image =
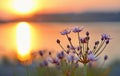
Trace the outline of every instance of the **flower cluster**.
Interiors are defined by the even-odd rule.
[[[66,29],[61,32],[60,31],[61,35],[65,35],[68,41],[69,41],[69,45],[67,45],[67,49],[65,49],[62,45],[60,40],[58,38],[57,41],[56,41],[62,49],[68,56],[68,58],[69,56],[68,61],[70,60],[74,60],[74,57],[76,61],[77,60],[76,62],[80,62],[84,64],[86,64],[92,61],[96,61],[98,56],[103,52],[107,45],[108,45],[111,38],[110,39],[110,35],[106,34],[102,34],[101,36],[101,40],[99,41],[95,41],[95,44],[93,49],[90,49],[89,47],[90,33],[88,32],[86,32],[86,37],[82,37],[81,38],[80,33],[83,29],[83,26],[82,28],[78,27],[73,28],[72,30],[68,30]],[[71,32],[76,33],[78,38],[78,46],[74,46],[72,42],[72,39],[69,35]],[[107,60],[107,54],[104,59]]]
[[[45,60],[43,59],[45,54],[45,52],[41,50],[38,52],[41,57],[43,60],[40,64],[41,67],[48,67],[50,63],[51,64],[54,65],[60,69],[63,73],[64,74],[66,75],[64,76],[74,76],[75,69],[79,66],[79,62],[80,63],[84,64],[84,76],[87,76],[87,71],[86,67],[87,63],[89,65],[91,65],[93,61],[94,62],[98,60],[98,57],[104,50],[109,43],[110,39],[111,41],[110,35],[106,34],[102,34],[101,36],[101,40],[97,41],[95,41],[94,46],[91,50],[90,45],[90,33],[87,31],[85,35],[85,37],[81,37],[81,34],[79,34],[83,31],[83,27],[76,27],[70,30],[68,29],[63,30],[60,34],[66,37],[66,38],[69,43],[69,44],[65,46],[67,47],[63,47],[62,41],[59,39],[56,40],[57,43],[61,48],[63,50],[54,55],[52,55],[52,52],[49,52],[47,58]],[[76,46],[72,43],[74,42],[72,38],[71,38],[69,34],[72,33],[72,32],[76,34],[78,42],[77,44],[79,45]],[[104,57],[104,63],[108,58],[108,57],[106,54]]]
[[[99,41],[95,41],[95,43],[93,49],[90,49],[89,46],[90,34],[87,30],[86,35],[85,37],[81,37],[80,34],[81,31],[82,33],[83,27],[79,28],[81,27],[76,27],[71,30],[67,29],[66,29],[61,32],[60,31],[61,35],[67,36],[66,37],[69,43],[66,48],[68,49],[66,49],[64,48],[61,43],[62,43],[58,38],[56,41],[62,49],[63,50],[59,52],[56,54],[57,55],[53,57],[51,54],[51,52],[49,52],[49,57],[40,64],[42,66],[48,66],[48,64],[53,64],[58,66],[62,65],[63,62],[65,62],[65,64],[74,66],[74,67],[78,66],[78,64],[79,62],[85,64],[85,65],[90,62],[92,62],[98,60],[98,58],[97,58],[103,51],[109,43],[110,39],[111,39],[109,35],[107,34],[102,34],[101,36],[101,40]],[[72,33],[72,32],[76,34],[78,39],[78,46],[74,46],[72,42],[72,38],[68,35],[71,33]],[[40,56],[43,56],[44,52],[43,54],[43,51],[39,51]],[[106,55],[105,54],[104,60],[107,60],[108,56]]]

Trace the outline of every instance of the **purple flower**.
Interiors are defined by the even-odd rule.
[[[63,51],[61,51],[61,52],[57,54],[57,56],[59,59],[63,59],[65,55]]]
[[[60,64],[60,60],[57,58],[49,58],[48,61],[53,64],[59,65]]]
[[[87,58],[88,56],[88,60],[92,61],[96,61],[97,60],[94,54],[90,51],[90,53],[89,51]]]
[[[68,62],[73,62],[74,61],[74,57],[76,56],[72,55],[69,54],[67,57]]]
[[[48,66],[48,61],[46,60],[44,60],[43,63],[45,66]]]
[[[56,58],[53,59],[53,57],[51,63],[56,64],[60,62],[62,58],[63,59],[64,58],[69,65],[69,63],[72,64],[70,63],[80,62],[84,64],[88,64],[86,63],[97,61],[98,59],[97,57],[102,53],[105,48],[108,43],[109,45],[109,42],[110,38],[111,40],[110,35],[106,34],[102,34],[101,37],[101,43],[98,41],[97,40],[94,44],[94,47],[92,51],[88,50],[90,49],[89,45],[90,46],[89,42],[90,38],[89,34],[90,36],[90,34],[87,30],[86,35],[85,37],[81,37],[79,33],[83,30],[83,27],[77,27],[79,26],[75,27],[71,30],[65,29],[65,30],[61,32],[60,31],[61,35],[66,35],[67,38],[69,42],[69,45],[67,45],[67,50],[66,48],[64,49],[60,43],[60,41],[61,40],[57,39],[57,44],[58,42],[59,46],[65,51],[63,52],[58,53]],[[71,39],[72,39],[68,34],[72,33],[71,32],[72,30],[72,32],[77,34],[78,42],[79,46],[77,48],[76,45],[73,44]],[[106,56],[105,55],[104,60],[107,60],[108,57]]]
[[[49,58],[48,56],[47,61],[51,63],[53,62],[53,59],[50,57]]]
[[[81,43],[87,43],[87,39],[85,38],[80,38]]]
[[[102,34],[101,37],[102,35],[101,40],[110,40],[111,39],[109,35],[107,34]]]
[[[60,31],[61,35],[65,35],[70,34],[71,31],[66,29],[64,30],[61,32]]]
[[[89,49],[88,55],[92,53],[94,53],[90,50]]]
[[[82,26],[81,28],[77,26],[78,27],[74,27],[72,31],[75,33],[80,32],[84,29],[83,28]]]
[[[59,65],[60,64],[60,60],[58,58],[54,58],[53,60],[53,64]]]
[[[41,63],[40,64],[41,67],[46,66],[48,66],[48,62],[49,61],[45,60]]]
[[[74,54],[70,54],[66,57],[68,62],[77,62],[79,60],[78,56],[77,58]]]
[[[73,50],[76,49],[74,46],[69,46],[69,50]]]

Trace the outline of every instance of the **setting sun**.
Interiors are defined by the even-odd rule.
[[[29,24],[25,22],[22,22],[18,24],[17,29],[17,42],[18,52],[19,56],[18,54],[19,58],[19,59],[23,60],[29,57],[30,49],[31,39],[30,28]]]
[[[36,5],[37,5],[35,0],[14,0],[13,3],[13,8],[16,13],[23,14],[23,15],[27,14],[27,15],[32,13],[35,12],[35,11],[37,7]]]

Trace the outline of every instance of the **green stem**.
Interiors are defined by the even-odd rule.
[[[40,75],[39,68],[40,67],[36,67],[37,76]],[[42,69],[42,68],[41,67],[41,69]]]
[[[26,66],[26,70],[27,76],[31,76],[29,74],[29,70],[28,66]]]
[[[45,74],[47,74],[47,76],[51,76],[50,70],[47,66],[45,69],[49,72]],[[51,67],[51,69],[52,69],[52,68]]]
[[[16,68],[14,64],[13,66],[13,70],[14,68],[13,75],[14,76],[16,76]]]
[[[85,63],[84,66],[84,76],[87,76],[87,67]]]

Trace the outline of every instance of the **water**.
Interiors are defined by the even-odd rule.
[[[57,39],[59,38],[61,41],[63,46],[66,47],[67,43],[68,44],[66,39],[65,37],[60,35],[60,32],[66,28],[71,28],[75,26],[84,26],[84,31],[80,33],[82,35],[80,36],[85,36],[85,32],[88,31],[90,32],[91,40],[90,39],[91,46],[90,46],[92,50],[93,45],[96,40],[100,40],[100,38],[101,34],[106,33],[110,35],[112,39],[111,40],[110,44],[108,46],[102,54],[101,56],[107,54],[109,57],[109,61],[112,61],[114,59],[120,59],[120,54],[119,56],[120,50],[119,52],[120,46],[119,47],[120,39],[120,22],[90,22],[86,22],[84,23],[29,23],[29,24],[31,27],[31,36],[32,34],[31,43],[31,50],[33,51],[37,50],[44,49],[54,52],[54,51],[58,51],[62,49],[57,45],[56,40]],[[16,28],[18,23],[14,23],[0,24],[0,54],[9,54],[13,51],[17,50],[16,41]],[[72,41],[74,40],[73,44],[77,45],[77,39],[76,35],[72,33],[70,36],[72,36]],[[99,57],[102,58],[104,57]]]

